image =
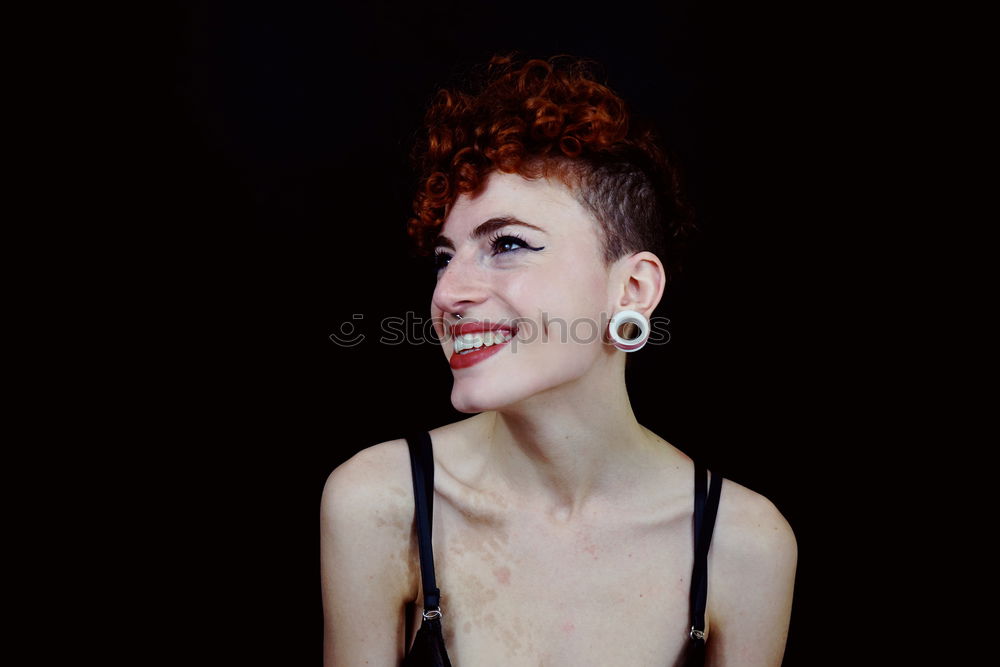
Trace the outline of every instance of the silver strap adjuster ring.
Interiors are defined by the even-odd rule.
[[[705,640],[705,635],[704,631],[695,629],[695,627],[691,625],[690,635],[691,639],[698,639]]]
[[[441,618],[442,614],[439,606],[431,610],[427,610],[423,611],[423,619],[428,620],[436,618]]]

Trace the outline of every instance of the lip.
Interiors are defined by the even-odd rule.
[[[512,339],[502,343],[495,343],[489,346],[484,346],[468,353],[453,353],[449,359],[450,367],[455,370],[469,367],[478,363],[492,356],[508,345]],[[487,328],[471,329],[466,333],[471,333],[476,331],[491,330]],[[498,326],[493,329],[505,329],[507,328]]]

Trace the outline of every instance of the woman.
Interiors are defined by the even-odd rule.
[[[798,545],[780,511],[764,497],[730,480],[718,479],[635,419],[625,385],[625,361],[650,338],[650,316],[679,265],[676,254],[691,224],[672,169],[651,132],[631,127],[623,100],[589,74],[586,62],[560,57],[524,62],[497,55],[472,92],[441,91],[426,114],[426,134],[412,154],[422,177],[409,230],[418,250],[434,253],[437,280],[430,309],[454,378],[451,403],[470,418],[364,449],[329,475],[321,503],[325,667],[364,665],[573,665],[651,665],[776,666],[782,659],[790,614]]]

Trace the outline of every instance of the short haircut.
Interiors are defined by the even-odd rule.
[[[515,53],[493,56],[485,68],[472,73],[468,90],[440,89],[430,104],[409,156],[417,173],[418,184],[406,230],[418,254],[429,255],[448,211],[460,193],[476,194],[491,172],[517,173],[528,179],[556,176],[599,223],[602,253],[606,267],[628,253],[651,251],[662,261],[668,282],[682,269],[684,251],[697,230],[692,209],[683,194],[680,172],[661,145],[656,129],[647,122],[641,126],[631,118],[625,102],[592,73],[593,60],[561,55],[525,61]]]

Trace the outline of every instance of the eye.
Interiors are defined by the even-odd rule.
[[[499,233],[490,238],[490,244],[494,255],[503,254],[521,249],[528,248],[535,250],[542,248],[531,248],[524,240],[517,236],[512,234],[499,235]],[[515,245],[520,247],[508,250],[503,248],[509,245]]]
[[[493,256],[514,252],[518,250],[525,249],[536,251],[544,249],[544,246],[535,248],[530,246],[524,239],[512,234],[503,234],[497,233],[489,239],[489,243]],[[435,273],[440,273],[440,271],[446,267],[452,255],[443,251],[434,253],[433,262]]]
[[[442,269],[447,265],[447,261],[452,256],[446,252],[438,252],[434,254],[433,263],[434,270],[438,272]]]

